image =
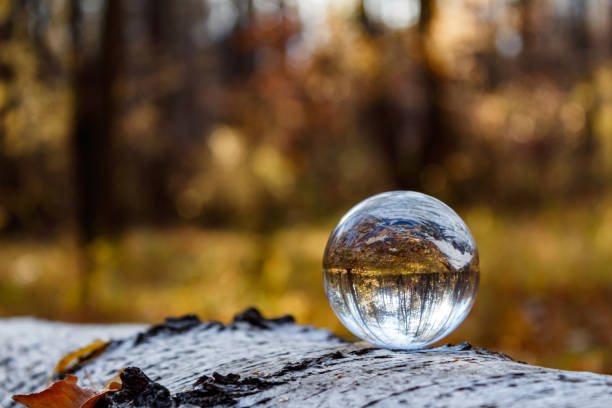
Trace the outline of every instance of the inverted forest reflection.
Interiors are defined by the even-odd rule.
[[[333,268],[324,270],[324,280],[330,303],[343,324],[359,337],[376,345],[389,348],[415,349],[422,348],[446,335],[459,325],[471,307],[478,286],[479,274],[471,270],[454,272],[413,273],[393,271],[341,269]]]
[[[463,324],[444,341],[463,341],[505,352],[520,360],[561,368],[612,373],[612,48],[612,3],[604,0],[417,0],[204,0],[162,1],[0,0],[0,316],[26,315],[78,321],[158,321],[168,315],[196,313],[205,318],[225,320],[252,303],[268,315],[293,313],[301,323],[317,324],[347,334],[330,309],[323,288],[321,260],[330,231],[344,211],[367,196],[393,189],[419,190],[441,199],[456,209],[472,230],[479,248],[481,279],[475,306]]]

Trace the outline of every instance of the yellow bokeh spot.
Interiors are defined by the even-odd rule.
[[[255,152],[252,161],[252,167],[255,174],[262,182],[267,189],[273,194],[280,197],[284,196],[292,190],[294,182],[294,171],[291,162],[286,158],[277,150],[268,146],[261,146]]]

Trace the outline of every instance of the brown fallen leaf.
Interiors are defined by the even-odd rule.
[[[111,342],[96,339],[90,344],[66,355],[59,361],[55,368],[55,374],[60,375],[64,374],[92,360],[102,354]]]
[[[93,408],[99,400],[111,392],[122,389],[122,383],[119,375],[122,370],[120,370],[115,377],[108,381],[102,390],[97,391],[77,386],[78,377],[71,375],[67,375],[65,379],[55,382],[48,388],[38,393],[23,395],[13,395],[13,400],[29,408]]]
[[[77,385],[77,376],[67,375],[65,379],[55,382],[48,388],[38,393],[23,395],[13,395],[13,400],[30,408],[80,408],[90,400],[98,395],[94,390],[81,387]]]
[[[95,406],[100,399],[104,397],[111,392],[113,392],[111,389],[100,394],[95,395],[84,403],[78,408],[91,408],[95,407]]]
[[[116,391],[121,389],[122,387],[122,382],[120,374],[124,369],[125,368],[121,368],[114,377],[107,381],[103,389],[105,391]]]

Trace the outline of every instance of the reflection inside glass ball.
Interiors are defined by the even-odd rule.
[[[467,226],[453,210],[437,199],[420,193],[408,191],[395,191],[380,194],[362,201],[345,214],[332,232],[326,247],[323,261],[325,289],[332,308],[340,320],[353,334],[378,346],[394,349],[411,349],[423,347],[445,337],[462,322],[472,307],[479,281],[478,252],[473,238]]]

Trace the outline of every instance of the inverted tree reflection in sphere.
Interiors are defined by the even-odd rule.
[[[476,244],[467,226],[452,209],[437,199],[420,193],[408,191],[394,191],[377,195],[360,202],[343,217],[331,233],[323,259],[325,289],[332,308],[343,324],[356,336],[382,347],[396,349],[411,349],[423,347],[445,337],[462,322],[472,307],[479,281],[479,265]]]

